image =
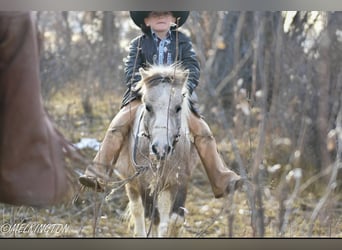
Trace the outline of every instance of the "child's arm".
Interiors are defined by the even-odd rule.
[[[129,53],[126,59],[125,64],[124,72],[125,74],[125,82],[128,88],[129,87],[133,86],[136,82],[140,81],[141,77],[139,73],[139,68],[142,67],[142,60],[140,52],[138,48],[138,47],[142,47],[140,45],[140,41],[141,37],[139,37],[133,40],[132,40],[129,46]]]
[[[182,45],[182,53],[181,57],[182,59],[182,64],[184,68],[189,70],[188,88],[190,92],[191,95],[197,86],[199,82],[200,72],[200,67],[199,63],[197,59],[197,55],[193,49],[190,39],[186,39],[186,40]]]

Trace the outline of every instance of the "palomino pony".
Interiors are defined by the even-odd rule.
[[[179,65],[170,66],[153,66],[148,70],[139,69],[142,79],[137,86],[142,96],[142,105],[137,111],[133,128],[129,139],[124,146],[116,165],[116,173],[120,178],[125,179],[132,177],[137,173],[141,173],[126,184],[126,190],[129,200],[129,210],[134,223],[134,235],[140,237],[147,237],[152,229],[152,236],[165,237],[176,237],[184,221],[184,206],[186,199],[187,187],[194,163],[195,157],[192,143],[189,138],[189,130],[187,124],[189,109],[188,91],[186,87],[188,72],[181,69]],[[145,217],[151,219],[150,227],[145,226]]]

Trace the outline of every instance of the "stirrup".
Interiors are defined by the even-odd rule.
[[[79,182],[84,186],[92,189],[97,191],[98,192],[102,192],[106,191],[104,189],[96,178],[96,177],[89,176],[85,175],[83,175],[79,177]]]

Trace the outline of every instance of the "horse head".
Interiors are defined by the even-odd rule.
[[[186,118],[189,111],[188,100],[189,93],[186,84],[189,72],[183,69],[178,65],[174,65],[170,66],[152,66],[147,70],[141,69],[139,70],[142,78],[136,88],[139,88],[142,95],[142,101],[145,109],[143,115],[144,134],[150,139],[150,153],[155,156],[158,160],[163,160],[172,153],[174,148],[180,137],[182,127],[186,124]]]

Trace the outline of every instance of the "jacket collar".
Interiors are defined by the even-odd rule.
[[[167,33],[166,38],[162,39],[160,39],[152,29],[151,28],[151,33],[153,38],[156,39],[158,39],[162,40],[167,39],[171,41],[172,39],[171,33],[170,29]]]

